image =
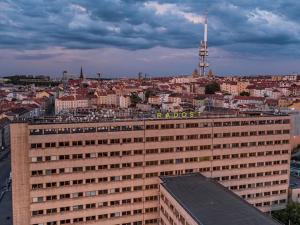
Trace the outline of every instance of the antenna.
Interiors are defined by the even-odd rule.
[[[205,71],[207,67],[208,69],[209,64],[207,63],[208,49],[208,24],[207,11],[205,14],[204,31],[204,37],[202,42],[201,40],[199,51],[199,56],[200,60],[199,65],[200,76],[205,76]]]

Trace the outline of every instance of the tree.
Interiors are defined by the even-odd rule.
[[[205,94],[216,94],[214,93],[220,91],[220,87],[219,83],[218,83],[214,81],[209,83],[205,86]]]
[[[250,93],[245,91],[244,91],[240,93],[240,96],[250,96]]]
[[[137,93],[131,93],[130,97],[131,103],[134,107],[137,103],[143,102],[142,101],[142,100],[138,95]]]
[[[292,224],[293,225],[300,225],[300,204],[298,203],[293,202],[289,202],[286,208],[285,209],[273,212],[272,215],[273,217],[281,222],[286,225]],[[290,224],[289,222],[290,220]]]

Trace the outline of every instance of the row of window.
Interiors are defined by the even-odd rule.
[[[135,167],[153,166],[162,165],[178,164],[187,163],[194,163],[206,161],[210,161],[212,157],[208,156],[201,157],[195,157],[171,159],[157,160],[143,162],[143,161],[131,163],[114,164],[106,165],[97,165],[74,167],[54,169],[36,170],[31,170],[31,176],[40,176],[49,175],[62,174],[71,173],[86,172],[100,170],[115,169]],[[257,167],[265,166],[269,166],[283,164],[287,164],[289,160],[278,160],[274,161],[270,161],[266,162],[265,161],[253,163],[245,164],[240,164],[246,166],[242,167],[237,165],[231,165],[231,169],[237,169],[232,167],[235,166],[238,168]],[[242,158],[246,156],[246,155],[241,154],[223,155],[224,158],[230,157],[236,159],[240,157]],[[220,160],[222,156],[214,156],[213,160]],[[215,167],[213,167],[213,171],[217,170],[221,170],[219,165]],[[270,153],[273,151],[269,151]]]
[[[60,200],[67,199],[74,199],[84,197],[89,197],[99,195],[130,192],[135,191],[139,191],[143,190],[143,186],[127,186],[129,187],[112,188],[114,189],[106,190],[101,190],[97,192],[98,191],[92,191],[80,192],[56,195],[50,195],[37,197],[33,197],[32,199],[32,203],[40,203],[44,202]],[[101,206],[102,207],[115,205],[124,204],[128,204],[140,202],[145,202],[154,201],[158,200],[156,196],[146,196],[145,198],[141,198],[127,199],[120,201],[118,201],[118,203],[111,202],[109,205],[109,202],[104,202],[98,203],[99,207]],[[149,186],[144,188],[148,188],[148,190],[157,188],[153,185],[149,185]],[[82,208],[83,210],[83,205]]]
[[[286,189],[283,189],[279,190],[269,191],[261,192],[253,194],[242,195],[241,197],[245,199],[252,199],[266,197],[277,195],[287,194],[287,190]],[[242,187],[241,189],[243,189]]]
[[[103,145],[114,144],[121,144],[136,143],[140,143],[144,142],[144,137],[137,137],[135,138],[112,139],[89,140],[81,141],[71,141],[73,142],[67,141],[54,142],[38,143],[31,143],[30,146],[31,149],[50,148],[58,147],[83,146]],[[187,140],[210,139],[212,134],[192,134],[190,135],[165,136],[146,137],[146,142],[159,142],[172,141]],[[242,133],[249,133],[247,132],[235,132],[231,133],[215,133],[214,138],[238,137],[241,135],[246,137],[247,135]],[[254,131],[251,133],[255,133],[255,136],[259,136],[266,135],[264,131]],[[274,142],[273,144],[280,144],[280,140],[278,140],[279,143]],[[288,143],[288,140],[283,140],[287,143]],[[287,133],[290,130],[286,130]]]
[[[288,203],[287,202],[287,200],[285,199],[279,199],[281,200],[268,201],[256,203],[255,204],[256,208],[257,207],[272,206],[284,204]]]
[[[31,212],[31,214],[33,217],[37,216],[53,214],[69,212],[74,211],[86,210],[91,209],[101,208],[104,207],[95,203],[89,203],[91,204],[81,205],[76,205],[71,207],[67,206],[58,208],[53,208],[41,210],[35,210]],[[127,216],[135,215],[143,213],[143,210],[141,209],[134,209],[136,210],[111,213],[110,215],[110,218],[114,217]],[[150,213],[154,213],[158,211],[159,210],[155,207],[150,207],[152,208],[145,208],[144,213]],[[115,206],[120,205],[119,201],[111,201],[112,206]]]
[[[35,225],[59,225],[66,224],[83,224],[85,222],[90,222],[101,221],[106,220],[110,218],[114,218],[122,216],[123,212],[117,212],[117,213],[96,215],[95,216],[81,217],[71,219],[67,219],[58,221],[53,221],[44,223],[32,224]],[[147,225],[158,224],[159,219],[149,219],[144,221],[146,222],[144,224],[143,221],[137,221],[128,223],[116,224],[117,225],[142,225],[146,224]],[[124,217],[126,213],[126,211],[125,210],[124,213]]]
[[[95,152],[83,154],[59,155],[43,156],[31,157],[31,162],[45,162],[61,160],[70,160],[85,159],[109,157],[117,157],[135,155],[143,154],[144,152],[147,154],[174,153],[172,152],[185,152],[203,150],[207,150],[211,149],[211,145],[203,145],[201,146],[192,146],[171,148],[151,149],[146,149],[145,151],[141,150],[137,150],[131,151],[132,150],[121,151],[117,151],[103,152],[97,153]],[[213,156],[213,160],[224,159],[237,158],[241,158],[261,156],[278,155],[289,154],[289,150],[277,150],[273,151],[259,152],[254,152],[237,154],[217,155]],[[133,163],[123,163],[120,168],[127,167],[125,168],[138,166]],[[225,144],[221,145],[213,145],[213,149],[227,148],[229,144]],[[253,141],[246,145],[253,146],[254,146]],[[144,165],[146,166],[152,164],[146,161]],[[247,143],[240,143],[242,148]]]
[[[261,125],[284,124],[289,124],[291,120],[287,119],[279,120],[256,120],[236,121],[214,122],[194,122],[190,123],[170,124],[157,124],[142,126],[144,125],[135,125],[115,126],[111,126],[89,127],[67,128],[40,129],[30,129],[30,135],[44,135],[59,134],[82,133],[106,132],[130,131],[143,130],[171,129],[197,128],[208,127],[212,127],[210,126],[217,127],[238,126]]]
[[[286,134],[290,134],[290,130],[286,129],[284,130],[277,130],[257,131],[253,131],[235,132],[218,133],[214,133],[214,138],[220,138],[237,137],[241,137],[254,136],[271,135],[277,135]]]

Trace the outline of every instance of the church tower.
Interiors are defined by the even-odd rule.
[[[82,81],[84,79],[83,70],[81,65],[80,77],[79,77]]]

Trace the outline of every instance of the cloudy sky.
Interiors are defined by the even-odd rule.
[[[67,70],[71,73],[78,74],[82,64],[85,73],[93,76],[99,71],[107,77],[126,76],[134,76],[140,71],[151,75],[190,74],[197,65],[199,41],[202,39],[204,15],[208,12],[209,28],[209,60],[211,69],[216,73],[221,75],[234,74],[272,74],[300,72],[300,1],[290,0],[207,0],[150,1],[142,0],[0,0],[0,75],[27,74],[46,74],[60,77],[63,70]]]

